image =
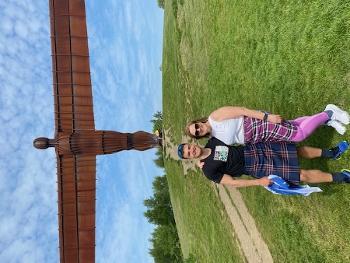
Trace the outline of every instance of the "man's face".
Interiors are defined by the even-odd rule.
[[[183,148],[183,157],[186,159],[192,159],[197,158],[201,155],[202,151],[202,148],[197,145],[193,144],[185,144]]]

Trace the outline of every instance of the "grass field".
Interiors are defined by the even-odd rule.
[[[166,0],[165,12],[163,62],[163,103],[164,129],[171,129],[173,142],[180,142],[184,126],[189,120],[208,115],[213,110],[223,105],[239,105],[257,109],[262,109],[277,113],[288,119],[321,111],[329,103],[335,103],[350,111],[350,1],[287,1],[215,0]],[[275,262],[350,262],[350,222],[349,218],[350,196],[350,185],[321,185],[324,192],[307,198],[274,196],[260,188],[249,188],[241,190],[247,205],[272,253]],[[166,170],[182,248],[185,257],[192,253],[199,262],[238,262],[242,259],[236,245],[236,240],[231,236],[230,227],[222,207],[209,182],[198,172],[183,176],[180,162],[166,160]],[[349,137],[349,132],[341,137],[328,127],[322,127],[304,143],[322,147],[334,145],[341,139]],[[337,171],[350,166],[350,157],[346,156],[339,161],[315,160],[301,163],[303,167]]]

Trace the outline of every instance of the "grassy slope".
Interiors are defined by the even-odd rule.
[[[232,231],[232,227],[226,215],[223,211],[223,206],[216,196],[209,182],[205,182],[199,177],[192,173],[182,177],[183,171],[181,163],[167,160],[165,163],[171,198],[173,206],[182,250],[186,259],[191,253],[198,262],[243,262],[238,248],[236,239],[231,235]],[[163,64],[162,68],[164,77],[162,84],[177,95],[170,95],[165,105],[174,112],[184,112],[183,104],[184,90],[183,88],[186,81],[186,76],[181,74],[181,62],[179,61],[178,42],[181,37],[176,29],[177,25],[172,12],[168,1],[166,2],[165,25],[165,33],[164,43]],[[164,117],[165,127],[175,129],[171,131],[177,136],[177,141],[181,139],[182,125],[173,125],[173,123],[184,123],[186,117],[182,114],[172,116],[172,124],[168,123],[169,117]],[[198,184],[201,187],[191,187]],[[164,92],[165,97],[169,96]]]
[[[179,142],[185,123],[189,120],[207,114],[214,109],[222,105],[239,105],[272,111],[288,118],[315,113],[323,109],[326,104],[332,102],[350,109],[350,3],[345,1],[276,1],[183,0],[178,2],[177,9],[168,1],[165,10],[165,24],[163,66],[163,84],[164,122],[165,128],[172,128],[174,142]],[[350,262],[350,226],[348,214],[350,188],[346,186],[322,186],[324,193],[305,198],[273,196],[258,188],[245,189],[241,191],[269,246],[276,262]],[[203,202],[216,202],[216,196],[207,196],[208,183],[199,174],[191,174],[186,178],[178,179],[183,171],[172,161],[168,161],[166,165],[175,211],[184,246],[183,251],[199,254],[203,251],[210,250],[208,246],[201,249],[202,237],[198,237],[198,244],[195,243],[198,235],[211,231],[209,226],[191,235],[187,232],[192,221],[205,223],[205,218],[190,207],[185,210],[184,206],[188,203],[194,207]],[[342,138],[327,127],[322,127],[306,143],[323,147],[332,145]],[[349,156],[337,162],[324,162],[317,161],[302,163],[304,167],[319,167],[331,171],[350,166]],[[190,196],[185,195],[179,189],[193,189]],[[221,209],[217,204],[215,210],[208,211],[219,216]],[[214,239],[222,239],[221,233],[216,235]],[[184,220],[187,216],[192,220]]]

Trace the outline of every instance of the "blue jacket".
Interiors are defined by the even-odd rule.
[[[278,176],[274,175],[271,175],[267,177],[272,180],[273,184],[269,186],[265,187],[266,189],[274,194],[285,195],[300,195],[307,196],[315,192],[322,192],[322,190],[318,187],[311,187],[307,185],[291,185],[282,178]]]

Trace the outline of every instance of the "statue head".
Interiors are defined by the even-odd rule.
[[[38,137],[40,138],[36,138],[33,142],[33,146],[38,149],[47,149],[49,147],[54,147],[54,140],[46,138],[47,137]]]

